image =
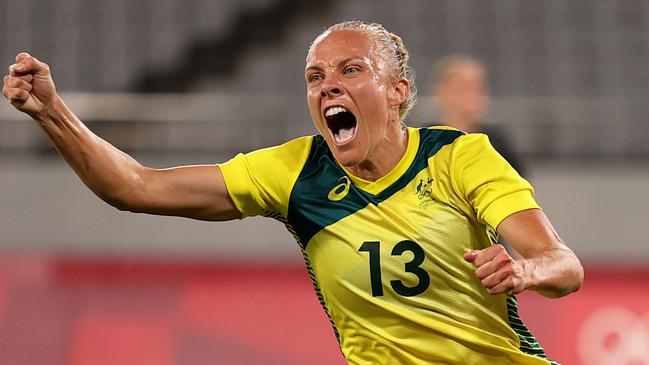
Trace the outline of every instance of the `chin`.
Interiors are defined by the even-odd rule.
[[[360,165],[364,159],[364,154],[357,148],[353,148],[356,146],[343,146],[341,149],[341,146],[333,146],[329,145],[331,151],[334,157],[338,163],[346,168],[348,168]]]

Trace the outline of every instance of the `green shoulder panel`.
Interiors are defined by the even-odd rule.
[[[419,128],[420,140],[415,159],[403,175],[392,184],[376,195],[367,192],[354,186],[344,171],[336,162],[324,139],[319,135],[314,137],[309,156],[291,192],[288,211],[288,221],[295,231],[304,250],[310,239],[322,229],[364,208],[370,204],[377,205],[405,187],[419,172],[427,167],[429,158],[436,154],[441,148],[451,143],[465,133],[455,130]]]

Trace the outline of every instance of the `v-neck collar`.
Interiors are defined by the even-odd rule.
[[[418,149],[420,136],[417,128],[407,127],[408,139],[406,151],[398,163],[389,173],[375,181],[366,180],[356,176],[346,169],[341,165],[339,165],[349,177],[354,185],[364,191],[373,195],[377,195],[392,185],[404,174],[415,159]]]

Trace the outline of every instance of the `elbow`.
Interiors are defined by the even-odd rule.
[[[580,261],[575,256],[575,260],[576,262],[573,269],[574,273],[573,272],[574,279],[574,286],[570,292],[575,292],[579,290],[583,284],[584,278],[584,269]]]
[[[139,213],[138,209],[133,205],[126,202],[112,202],[108,204],[112,205],[115,208],[120,211],[127,212],[135,213]]]
[[[99,195],[100,198],[105,202],[120,211],[130,212],[137,213],[137,205],[130,199],[116,195],[111,196],[107,196]]]
[[[97,194],[102,200],[120,211],[124,211],[136,213],[144,212],[144,189],[142,189],[143,184],[139,181],[138,181],[127,184],[123,183],[119,189],[112,189]]]
[[[578,291],[582,287],[584,278],[584,269],[581,263],[574,253],[570,252],[573,258],[573,261],[565,271],[564,279],[565,285],[556,297],[562,297]]]
[[[111,199],[110,200],[104,199],[106,202],[115,208],[120,211],[134,213],[150,213],[152,212],[150,208],[147,208],[147,206],[136,199]]]
[[[579,290],[582,286],[584,278],[584,268],[575,254],[569,250],[565,250],[566,254],[560,259],[560,266],[556,268],[555,274],[549,276],[553,277],[547,282],[547,285],[541,287],[536,290],[539,294],[549,298],[560,298],[575,292]]]
[[[142,166],[138,166],[141,168],[134,170],[129,179],[121,185],[119,189],[115,189],[108,200],[104,199],[111,205],[121,211],[125,211],[135,213],[146,213],[145,205],[146,188],[146,173],[147,169]]]
[[[119,210],[122,211],[134,213],[150,213],[150,208],[146,199],[146,195],[143,189],[135,188],[129,188],[131,189],[126,189],[113,195],[112,197],[103,199],[109,204]]]
[[[565,260],[566,264],[565,272],[564,276],[566,284],[566,292],[562,296],[578,291],[581,287],[583,283],[584,277],[584,269],[580,261],[576,255],[573,251],[566,248]]]

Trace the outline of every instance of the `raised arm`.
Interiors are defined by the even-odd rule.
[[[3,94],[15,108],[31,116],[39,124],[61,155],[90,189],[103,200],[121,210],[164,215],[173,215],[205,220],[224,220],[240,218],[240,214],[229,197],[220,169],[216,165],[189,166],[166,169],[152,169],[143,166],[130,156],[116,148],[90,131],[65,104],[56,91],[48,65],[25,53],[16,56],[16,63],[9,68],[9,75],[4,77]]]
[[[558,297],[566,295],[580,288],[583,281],[583,269],[577,257],[562,241],[541,209],[529,209],[511,215],[503,220],[497,229],[505,239],[523,258],[517,259],[512,258],[506,251],[502,245],[494,245],[482,250],[470,252],[464,255],[466,260],[473,263],[476,268],[476,274],[490,294],[511,293],[515,294],[527,290],[533,290],[547,297]]]

